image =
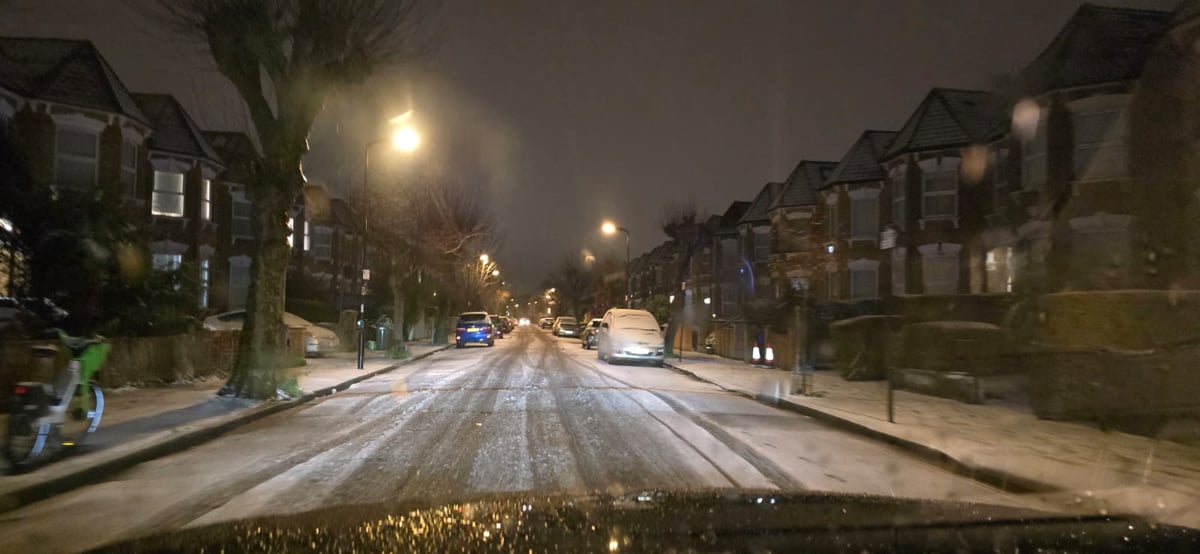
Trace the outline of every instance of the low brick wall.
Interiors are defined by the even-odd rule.
[[[227,375],[232,367],[236,351],[239,332],[235,331],[199,331],[189,334],[160,337],[117,337],[108,339],[112,349],[104,366],[95,377],[103,387],[112,388],[133,385],[159,384],[186,381],[198,378]],[[14,384],[23,380],[49,380],[42,373],[50,373],[67,362],[67,353],[60,347],[59,357],[53,366],[38,363],[32,354],[32,347],[41,344],[58,345],[56,341],[23,341],[0,342],[0,392],[0,408],[7,409],[8,393]]]

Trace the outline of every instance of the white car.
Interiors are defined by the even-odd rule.
[[[647,362],[657,365],[662,365],[664,356],[665,342],[659,324],[651,313],[645,310],[614,308],[605,313],[600,325],[597,352],[598,358],[612,363],[616,361]]]
[[[283,316],[283,323],[290,327],[305,327],[305,356],[318,356],[335,352],[340,348],[340,342],[336,334],[331,330],[319,326],[293,314],[285,312]],[[203,327],[208,330],[238,330],[242,328],[245,317],[245,310],[236,310],[210,316],[204,320]]]

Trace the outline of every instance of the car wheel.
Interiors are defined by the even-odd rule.
[[[494,341],[491,341],[487,343],[488,348],[489,347],[494,347]]]
[[[456,348],[458,348],[460,349],[464,347],[464,344],[461,342],[456,342]]]

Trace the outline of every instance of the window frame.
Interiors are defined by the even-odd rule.
[[[1130,132],[1129,111],[1130,95],[1097,95],[1069,102],[1067,106],[1071,119],[1071,155],[1072,179],[1077,182],[1103,181],[1128,179],[1130,175],[1130,163],[1129,154]],[[1085,126],[1079,124],[1080,119],[1086,117],[1094,117],[1101,114],[1108,114],[1114,119],[1103,135],[1086,142],[1081,139],[1079,133]],[[1097,167],[1093,165],[1095,160],[1107,160],[1120,159],[1121,163],[1118,174],[1101,173]],[[1095,153],[1088,158],[1089,165],[1083,168],[1079,167],[1083,158],[1080,153],[1085,150]]]
[[[856,259],[847,263],[847,271],[849,279],[849,299],[854,300],[861,300],[879,298],[879,268],[880,262],[875,260],[863,259]],[[869,273],[872,275],[872,285],[869,295],[860,294],[856,286],[856,274]]]
[[[922,285],[924,294],[959,294],[961,266],[961,245],[950,243],[934,243],[918,247],[922,262]],[[953,262],[952,280],[930,280],[931,275],[930,266],[940,262]],[[950,284],[950,292],[932,291],[934,287],[930,284]]]
[[[201,199],[201,220],[210,222],[213,221],[212,179],[202,178]]]
[[[209,303],[210,284],[211,274],[211,263],[210,258],[202,258],[199,263],[198,271],[199,271],[198,279],[199,309],[209,309]]]
[[[230,192],[231,200],[230,222],[231,236],[231,241],[239,239],[253,240],[253,232],[253,205],[245,196],[245,192],[239,190]],[[239,234],[238,220],[245,220],[246,234]],[[238,215],[238,207],[245,205],[247,212],[244,217]]]
[[[923,220],[956,220],[959,216],[959,195],[961,187],[960,171],[961,165],[961,158],[950,156],[943,156],[919,161],[921,169],[921,216]],[[928,201],[932,198],[940,198],[950,196],[953,209],[950,214],[940,213],[930,214],[928,208]],[[943,177],[948,175],[953,175],[953,187],[949,190],[929,190],[930,183],[936,177]]]
[[[907,164],[901,163],[894,166],[888,170],[888,183],[891,188],[892,198],[892,223],[900,230],[905,230],[907,221]]]
[[[1039,190],[1045,187],[1049,181],[1048,162],[1048,122],[1045,116],[1045,108],[1043,108],[1033,137],[1023,143],[1022,150],[1021,189],[1029,191]]]
[[[139,158],[140,146],[136,143],[126,139],[123,139],[121,144],[120,179],[122,187],[122,193],[128,197],[136,198],[138,190]],[[132,148],[132,165],[126,165],[126,148]]]
[[[891,253],[891,279],[892,295],[898,295],[907,294],[907,249],[904,247],[894,247]]]
[[[881,229],[879,197],[881,192],[879,188],[858,188],[848,191],[850,207],[850,231],[849,240],[854,241],[868,241],[879,242]],[[873,216],[867,219],[873,228],[868,232],[859,233],[856,227],[859,222],[856,214],[860,204],[865,202],[870,202],[874,204]]]
[[[55,129],[54,154],[54,185],[61,190],[86,191],[93,190],[97,187],[99,180],[100,131],[84,125],[69,124],[56,124]],[[70,163],[91,163],[91,182],[85,187],[80,187],[65,185],[60,182],[60,162],[65,160]],[[90,157],[74,154],[63,153],[60,142],[63,132],[73,133],[90,138],[92,142],[93,153]]]
[[[324,225],[315,225],[313,231],[312,251],[314,259],[332,261],[332,257],[334,238],[334,228]],[[317,239],[322,236],[327,238],[328,242],[324,245]],[[322,250],[327,251],[322,255]]]
[[[161,217],[184,218],[186,213],[186,175],[180,172],[155,169],[154,174],[154,181],[152,186],[151,203],[150,209],[152,215]],[[161,195],[167,195],[179,198],[179,213],[158,211],[158,203],[154,199]],[[159,175],[168,176],[178,176],[179,185],[180,187],[179,192],[160,190],[159,185]]]

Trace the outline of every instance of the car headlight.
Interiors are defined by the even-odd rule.
[[[635,355],[648,355],[652,352],[649,348],[636,346],[625,348],[625,350],[627,353]]]

